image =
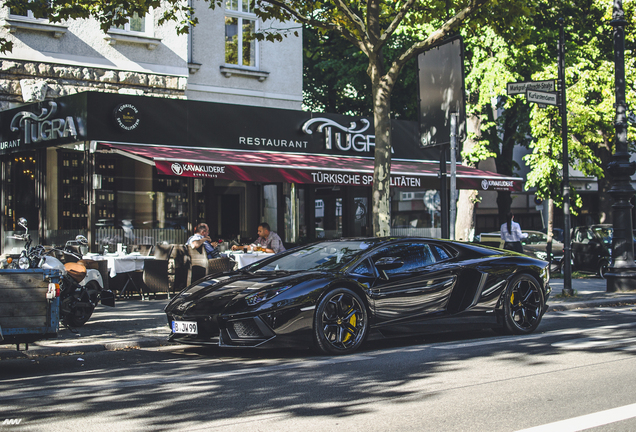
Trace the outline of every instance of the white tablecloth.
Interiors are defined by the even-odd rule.
[[[227,255],[231,255],[234,258],[238,265],[238,269],[244,267],[255,262],[274,255],[274,253],[255,252],[246,254],[241,252],[227,252]]]
[[[144,261],[148,259],[154,259],[154,256],[147,256],[131,254],[127,255],[107,254],[106,256],[100,255],[87,255],[83,257],[84,259],[97,261],[108,260],[109,275],[112,279],[119,273],[126,273],[141,270],[143,270]]]

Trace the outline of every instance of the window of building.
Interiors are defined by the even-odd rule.
[[[252,5],[249,0],[226,0],[225,9],[226,9],[225,24],[225,63],[229,65],[233,65],[251,68],[257,68],[257,55],[258,45],[253,36],[257,30],[257,20],[256,16],[253,12]]]
[[[14,17],[19,17],[26,18],[34,20],[43,21],[48,21],[47,17],[46,16],[42,17],[37,17],[35,16],[33,11],[29,9],[30,10],[22,11],[24,12],[9,8],[9,14]]]
[[[135,12],[132,17],[130,17],[127,23],[122,26],[117,26],[116,29],[126,32],[136,34],[147,34],[152,33],[152,22],[151,18],[152,16],[150,13],[143,16],[139,16],[139,14]]]

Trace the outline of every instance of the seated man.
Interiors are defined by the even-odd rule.
[[[270,226],[266,223],[261,223],[258,227],[258,237],[254,244],[262,247],[266,253],[279,253],[286,250],[284,246],[280,237],[274,232],[270,230]],[[232,246],[232,250],[240,250],[246,247],[250,250],[254,250],[251,245],[247,246],[238,246],[234,245],[236,246]]]
[[[203,245],[206,251],[208,259],[216,258],[220,255],[217,249],[218,243],[216,242],[212,242],[209,236],[209,229],[208,225],[204,223],[200,223],[197,227],[194,235],[187,240],[186,244],[194,249],[198,249]]]

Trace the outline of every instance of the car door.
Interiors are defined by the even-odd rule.
[[[446,266],[436,265],[450,256],[438,246],[420,241],[408,241],[389,246],[378,251],[371,257],[371,261],[376,268],[378,277],[370,292],[373,301],[376,320],[376,324],[380,325],[419,319],[426,315],[444,312],[456,279],[455,273]],[[398,267],[383,270],[382,267],[391,267],[391,263],[402,263]]]
[[[595,250],[598,245],[597,242],[593,242],[594,235],[588,227],[578,227],[575,231],[571,245],[572,257],[575,269],[596,269],[596,260],[597,251]]]

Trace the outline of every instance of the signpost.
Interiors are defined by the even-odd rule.
[[[551,105],[555,106],[559,105],[558,100],[558,93],[554,92],[548,92],[532,90],[528,89],[526,93],[526,99],[528,102],[532,102],[545,105]]]
[[[537,81],[521,82],[507,83],[507,95],[526,94],[527,90],[534,90],[546,92],[555,92],[555,80],[545,80],[543,81]]]
[[[563,295],[574,295],[571,286],[571,257],[570,234],[570,214],[569,197],[570,193],[569,180],[569,159],[567,137],[568,133],[567,120],[567,109],[565,79],[565,63],[564,28],[562,17],[559,21],[560,30],[559,41],[558,76],[560,92],[555,92],[555,80],[535,81],[512,83],[507,83],[507,95],[525,94],[528,102],[537,103],[539,108],[545,108],[549,105],[560,107],[562,123],[563,163],[563,200],[564,222],[564,280]]]

